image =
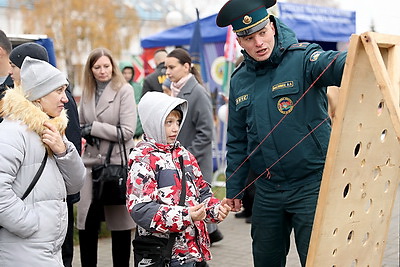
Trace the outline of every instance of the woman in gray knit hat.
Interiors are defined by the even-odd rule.
[[[2,102],[0,113],[5,119],[0,125],[0,226],[0,267],[19,266],[64,266],[61,254],[61,249],[67,229],[67,205],[66,200],[67,194],[75,194],[83,187],[85,170],[83,163],[74,145],[65,138],[64,134],[68,121],[64,107],[68,101],[65,92],[68,82],[63,74],[47,62],[26,57],[21,68],[21,85],[16,87],[12,90],[7,90]],[[43,162],[44,168],[37,182],[27,196],[23,197]]]

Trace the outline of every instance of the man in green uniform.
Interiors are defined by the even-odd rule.
[[[241,198],[249,169],[255,172],[257,176],[252,222],[253,256],[255,266],[285,266],[290,244],[290,232],[294,229],[296,244],[302,266],[305,266],[309,243],[331,128],[327,107],[327,86],[333,85],[340,86],[346,57],[346,52],[324,51],[318,44],[299,43],[293,31],[275,17],[267,13],[267,9],[275,4],[277,0],[230,0],[222,7],[217,17],[217,25],[221,27],[232,25],[239,44],[243,49],[244,61],[232,75],[230,87],[227,152],[227,197],[234,212],[241,209]]]

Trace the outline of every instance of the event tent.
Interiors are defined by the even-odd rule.
[[[277,17],[294,30],[299,41],[313,42],[321,45],[324,50],[337,50],[337,42],[347,43],[351,34],[355,33],[355,12],[333,8],[317,6],[288,3],[277,3]],[[202,40],[204,44],[205,66],[211,72],[207,74],[207,80],[210,81],[209,88],[212,91],[221,85],[221,81],[216,81],[217,77],[221,73],[217,70],[213,69],[213,64],[215,67],[215,59],[222,56],[228,28],[221,28],[216,25],[216,21],[217,13],[199,20],[201,30]],[[143,63],[143,70],[146,75],[152,72],[153,70],[149,63],[152,60],[155,49],[171,46],[189,46],[192,37],[196,21],[184,25],[168,29],[153,35],[141,39],[141,46],[144,50],[142,55]]]
[[[299,40],[303,41],[330,42],[347,42],[351,34],[355,33],[355,12],[318,6],[304,5],[289,3],[278,3],[279,13],[278,17],[285,23],[294,30]],[[196,22],[192,22],[187,24],[169,29],[142,39],[141,40],[141,47],[146,48],[173,46],[179,46],[188,45],[191,39],[194,27]],[[215,22],[217,14],[200,19],[201,31],[203,43],[225,42],[227,32],[227,28],[221,28],[217,26]]]

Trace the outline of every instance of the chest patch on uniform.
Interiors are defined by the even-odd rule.
[[[273,91],[286,88],[290,88],[294,86],[294,82],[292,81],[285,81],[287,82],[283,82],[272,86],[272,91]]]
[[[237,105],[242,102],[248,100],[248,94],[244,95],[243,95],[237,98],[236,98],[235,102],[236,100],[236,105]]]
[[[319,57],[321,53],[320,51],[316,51],[318,52],[314,52],[310,57],[310,61],[313,62],[317,60],[318,60]]]
[[[287,114],[291,112],[292,111],[294,106],[293,107],[293,102],[290,98],[286,97],[283,97],[278,100],[277,105],[278,110],[283,114]]]

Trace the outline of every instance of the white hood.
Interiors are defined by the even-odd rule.
[[[187,112],[187,101],[183,99],[169,96],[164,93],[158,92],[147,92],[141,99],[138,105],[138,111],[141,122],[144,132],[146,136],[153,139],[158,143],[163,144],[167,144],[165,129],[164,125],[166,117],[168,116],[171,111],[177,107],[181,109],[183,116],[181,125],[183,125]]]

